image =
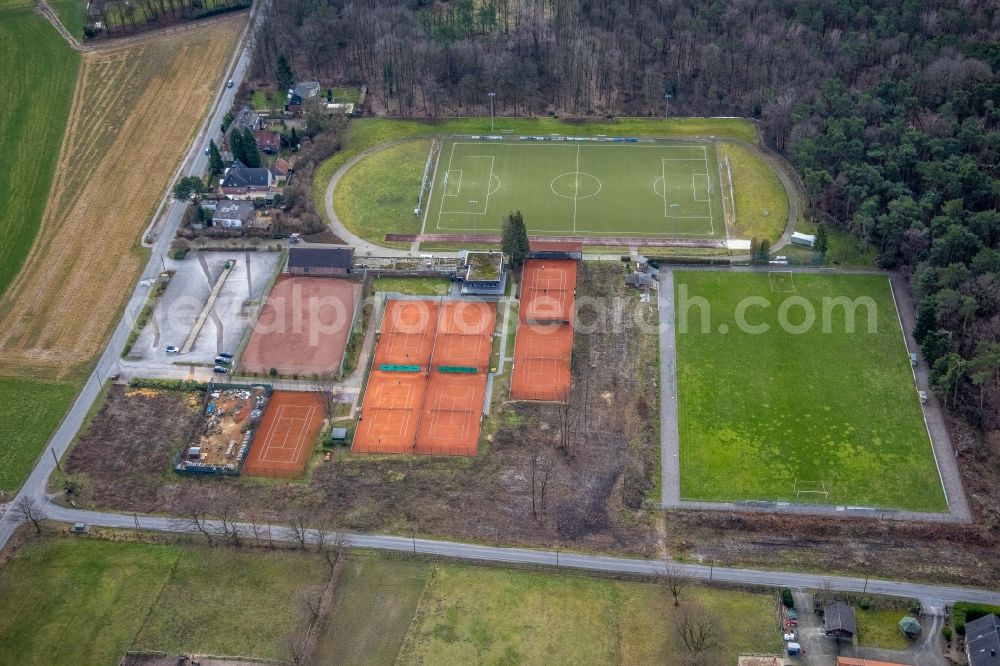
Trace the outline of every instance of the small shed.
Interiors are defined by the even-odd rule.
[[[293,275],[316,276],[324,277],[331,276],[342,276],[350,273],[353,263],[353,248],[306,248],[294,247],[289,249],[288,264],[288,272]]]
[[[899,621],[898,625],[902,633],[909,639],[915,639],[921,634],[921,626],[918,620],[911,616],[905,616]]]
[[[857,632],[855,612],[853,608],[842,602],[837,601],[826,605],[824,609],[824,624],[825,634],[830,637],[837,638],[852,639]]]
[[[629,274],[625,276],[625,285],[639,289],[647,289],[651,288],[653,281],[652,277],[645,273]]]
[[[791,243],[794,245],[798,245],[808,247],[814,247],[816,238],[815,235],[806,234],[798,232],[793,232],[791,235]]]
[[[346,441],[347,433],[347,428],[331,428],[331,440],[335,442],[342,442]]]

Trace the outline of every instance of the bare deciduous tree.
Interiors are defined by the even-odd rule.
[[[37,533],[41,535],[41,523],[46,517],[44,510],[39,502],[33,497],[25,495],[15,503],[12,510],[15,518],[18,524],[23,525],[31,524],[35,527]]]
[[[693,605],[687,605],[684,609],[680,610],[675,621],[675,628],[687,654],[687,663],[691,666],[701,666],[711,661],[711,653],[721,644],[721,624],[717,617],[706,609]]]
[[[209,545],[214,545],[214,532],[211,528],[208,511],[208,503],[199,495],[189,494],[181,501],[179,516],[173,520],[176,525],[186,531],[200,533],[205,537]]]
[[[674,607],[678,606],[680,597],[686,586],[686,580],[683,576],[680,568],[672,564],[668,563],[663,574],[660,578],[663,585],[671,594],[674,602]]]
[[[332,423],[339,400],[340,396],[340,389],[337,385],[337,379],[332,375],[316,375],[312,382],[312,389],[321,396],[324,410],[324,415],[328,422]]]

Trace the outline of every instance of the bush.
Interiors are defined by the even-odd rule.
[[[1000,606],[993,606],[963,602],[959,602],[953,605],[952,612],[953,624],[957,633],[961,635],[965,635],[965,626],[967,621],[974,620],[989,614],[995,614],[1000,615]]]
[[[869,610],[872,606],[872,602],[871,598],[866,596],[861,598],[859,602],[859,607],[864,610]]]
[[[952,637],[953,633],[952,629],[948,626],[944,626],[941,631],[943,639],[950,641]]]
[[[272,367],[269,371],[269,375],[272,377],[277,377],[278,373],[277,369]]]
[[[790,589],[786,588],[781,590],[781,600],[783,605],[787,608],[791,609],[795,607],[794,597]]]
[[[175,391],[203,391],[207,390],[207,384],[192,380],[170,379],[164,379],[137,377],[129,380],[129,386],[136,388],[144,388]]]

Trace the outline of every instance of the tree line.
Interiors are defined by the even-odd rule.
[[[763,142],[792,160],[806,187],[811,217],[847,231],[876,249],[882,267],[903,269],[920,304],[916,335],[931,366],[934,385],[951,407],[989,428],[1000,427],[1000,226],[997,176],[1000,148],[995,102],[1000,98],[1000,9],[990,0],[874,0],[736,0],[732,2],[681,0],[628,0],[603,4],[581,0],[454,0],[450,2],[369,0],[287,0],[275,4],[260,34],[252,68],[256,77],[275,81],[281,57],[303,78],[369,84],[368,108],[387,115],[432,116],[489,114],[489,92],[495,92],[496,114],[572,116],[738,115],[759,119]]]

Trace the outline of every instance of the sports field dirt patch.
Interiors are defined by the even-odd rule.
[[[302,473],[315,445],[323,420],[323,399],[318,393],[306,392],[277,391],[272,394],[243,469],[243,474],[259,476],[294,476]]]
[[[253,373],[268,373],[273,367],[281,375],[310,374],[325,375],[339,371],[351,330],[351,326],[362,288],[361,282],[334,278],[280,276],[263,307],[250,340],[240,360],[241,370]]]
[[[446,301],[442,306],[434,345],[433,364],[435,368],[450,367],[472,368],[479,372],[486,372],[489,368],[491,352],[491,340],[496,324],[496,304],[476,301]]]
[[[520,400],[564,401],[569,391],[571,380],[571,355],[573,347],[573,327],[563,324],[550,325],[530,324],[521,324],[518,328],[515,342],[514,365],[510,390],[511,399]]]
[[[0,372],[59,378],[82,372],[101,349],[144,262],[134,245],[167,187],[177,165],[221,83],[223,71],[247,17],[235,16],[209,24],[118,48],[84,54],[58,165],[39,233],[24,266],[0,302]]]
[[[388,365],[418,366],[423,369],[429,365],[434,343],[434,339],[439,313],[439,304],[434,301],[404,301],[392,300],[387,303],[382,322],[375,358],[376,367]]]
[[[360,453],[412,453],[423,397],[426,390],[427,380],[425,373],[383,372],[375,369],[369,377],[360,418],[353,442],[353,451]]]
[[[418,453],[445,455],[475,455],[479,438],[486,384],[486,374],[460,374],[433,372],[430,376],[420,418],[414,451]]]
[[[571,383],[570,360],[573,347],[573,323],[578,262],[569,260],[530,260],[525,263],[522,281],[519,321],[514,354],[514,366],[510,389],[511,399],[563,402],[568,398]]]
[[[520,316],[520,322],[555,323],[571,323],[573,314],[577,273],[577,262],[573,260],[527,260],[524,266],[522,278]]]

